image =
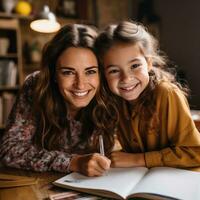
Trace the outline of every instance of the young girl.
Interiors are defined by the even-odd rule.
[[[41,67],[40,72],[32,74],[25,82],[10,115],[4,136],[1,144],[0,155],[4,164],[11,167],[39,171],[48,171],[52,170],[62,172],[76,171],[89,176],[98,176],[102,174],[110,168],[110,160],[106,157],[99,154],[98,136],[100,128],[104,139],[106,151],[109,152],[113,145],[113,137],[108,127],[104,128],[102,117],[99,113],[103,111],[105,120],[109,117],[109,113],[106,114],[106,108],[100,94],[99,81],[99,68],[93,45],[97,35],[96,31],[85,25],[73,24],[64,26],[46,46],[43,51]]]
[[[157,41],[143,26],[133,22],[124,21],[116,25],[111,25],[103,32],[99,35],[96,41],[96,48],[101,65],[102,76],[105,78],[104,86],[108,94],[108,101],[113,102],[118,110],[120,119],[118,129],[118,137],[124,151],[118,152],[113,152],[111,155],[112,166],[117,167],[124,167],[145,166],[149,167],[166,166],[183,168],[196,167],[200,166],[200,135],[195,126],[190,114],[190,110],[185,95],[187,90],[177,83],[173,75],[163,70],[166,65],[166,57],[159,55],[158,45]]]

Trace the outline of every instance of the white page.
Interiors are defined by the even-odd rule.
[[[108,172],[108,173],[103,176],[97,177],[89,177],[82,175],[78,173],[72,173],[54,182],[56,185],[56,183],[60,184],[64,184],[78,188],[87,188],[92,189],[105,190],[113,192],[118,194],[122,197],[125,198],[136,184],[141,180],[144,175],[148,170],[147,168],[143,167],[139,167],[137,168],[111,168]],[[65,182],[65,180],[71,181],[75,181],[73,182]]]
[[[157,167],[151,169],[134,189],[131,193],[148,193],[157,194],[174,197],[175,198],[183,200],[195,200],[200,199],[200,173],[191,171],[172,168],[164,167]]]

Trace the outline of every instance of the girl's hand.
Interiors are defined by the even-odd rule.
[[[70,168],[71,172],[72,171],[78,172],[87,176],[100,176],[104,174],[110,167],[111,161],[106,157],[98,153],[93,153],[95,154],[80,155],[74,156],[71,161]]]
[[[118,151],[114,151],[116,152],[112,152],[110,157],[111,161],[111,167],[138,167],[145,166],[145,162],[144,155],[143,153],[129,153]]]

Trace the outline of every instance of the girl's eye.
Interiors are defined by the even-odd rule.
[[[119,72],[119,70],[117,69],[110,69],[109,71],[108,69],[108,74],[115,74]]]
[[[87,70],[86,73],[86,75],[95,74],[99,71],[96,69],[90,69],[92,70]]]
[[[130,66],[132,67],[130,68],[134,69],[140,67],[142,65],[139,63],[137,63]]]

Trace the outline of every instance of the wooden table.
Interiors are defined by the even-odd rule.
[[[196,126],[200,133],[200,110],[191,110],[192,117],[194,121]]]
[[[196,126],[200,133],[200,121],[198,120],[199,121],[196,120],[194,121]]]
[[[7,188],[0,189],[0,200],[47,200],[49,196],[49,194],[54,194],[59,192],[56,190],[62,190],[55,187],[51,184],[53,181],[65,175],[61,173],[51,172],[40,173],[27,171],[0,167],[0,172],[2,173],[14,175],[19,175],[33,177],[38,177],[38,183],[33,185],[28,186],[24,186]]]

